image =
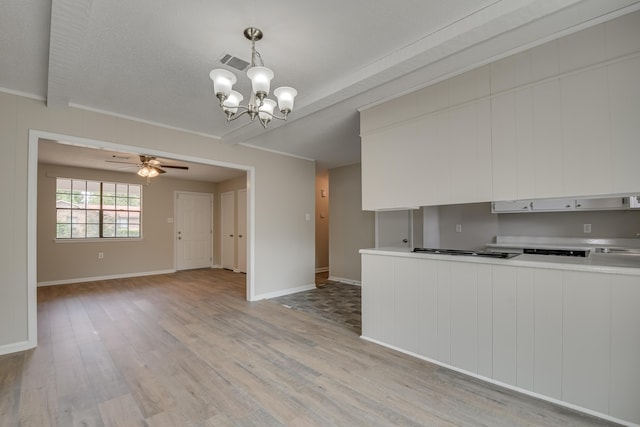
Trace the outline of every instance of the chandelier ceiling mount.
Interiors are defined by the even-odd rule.
[[[267,97],[270,91],[270,83],[274,76],[273,71],[264,66],[263,60],[255,48],[255,43],[263,38],[263,33],[259,28],[249,27],[244,30],[244,37],[251,41],[251,60],[250,67],[247,71],[247,76],[251,80],[252,90],[246,105],[240,104],[244,98],[242,94],[232,89],[233,85],[237,82],[237,77],[231,72],[225,69],[215,69],[210,72],[210,77],[213,82],[214,92],[219,100],[220,106],[226,115],[228,122],[235,120],[246,113],[252,121],[257,117],[265,129],[272,119],[286,120],[293,109],[294,99],[298,92],[293,87],[280,87],[274,90],[274,94],[278,100],[277,104]],[[273,113],[276,105],[283,116],[279,116]]]

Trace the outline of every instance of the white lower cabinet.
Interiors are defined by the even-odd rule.
[[[362,253],[362,324],[363,336],[481,376],[623,420],[640,423],[640,311],[640,276],[473,263]]]

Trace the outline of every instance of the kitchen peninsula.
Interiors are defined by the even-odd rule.
[[[638,399],[640,395],[640,336],[637,329],[640,324],[640,256],[633,257],[631,261],[608,263],[604,257],[575,258],[554,256],[522,255],[509,259],[415,253],[407,249],[362,249],[362,337],[369,340],[479,378],[600,416],[640,423]]]

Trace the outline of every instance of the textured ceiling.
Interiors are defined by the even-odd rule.
[[[639,0],[380,0],[327,0],[319,2],[293,0],[232,2],[217,0],[138,0],[131,2],[112,0],[2,0],[0,18],[0,90],[43,98],[50,105],[92,109],[219,137],[225,142],[246,144],[316,160],[320,169],[360,162],[358,110],[495,59],[616,16],[639,9]],[[208,75],[224,52],[249,60],[251,44],[241,35],[246,26],[258,26],[266,35],[256,46],[265,62],[276,74],[272,87],[289,84],[299,91],[295,110],[287,122],[273,122],[268,131],[242,119],[227,124],[217,104]],[[248,90],[246,75],[238,72],[238,89],[245,94]]]

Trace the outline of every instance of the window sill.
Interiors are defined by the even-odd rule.
[[[105,243],[110,242],[108,243],[115,242],[134,242],[143,241],[143,236],[138,238],[98,238],[76,239],[52,239],[56,243]]]

